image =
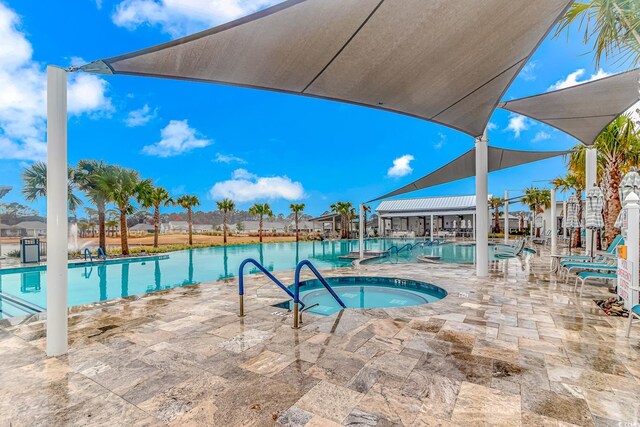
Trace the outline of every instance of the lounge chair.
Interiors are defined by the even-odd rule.
[[[594,259],[601,259],[611,256],[615,255],[615,251],[618,246],[624,244],[624,240],[621,235],[617,235],[613,240],[605,252],[597,255]],[[560,264],[566,261],[581,261],[579,260],[593,261],[594,257],[589,256],[573,255],[569,255],[560,259]]]
[[[551,236],[551,230],[546,230],[548,231],[541,236],[541,237],[532,239],[532,242],[536,244],[546,244],[546,243]]]
[[[627,328],[626,335],[627,339],[630,336],[631,328],[634,317],[636,318],[640,318],[640,304],[638,304],[634,306],[629,310],[628,323]]]
[[[493,246],[494,254],[495,259],[502,259],[513,258],[521,255],[523,251],[526,244],[526,239],[521,239],[516,242],[513,246],[509,245],[497,245]]]
[[[580,291],[580,295],[582,298],[582,293],[585,282],[589,280],[594,280],[601,279],[606,281],[611,280],[615,280],[618,278],[617,274],[609,273],[604,273],[596,271],[584,271],[577,274],[576,279],[574,286],[574,292],[575,292],[579,279],[581,282]]]

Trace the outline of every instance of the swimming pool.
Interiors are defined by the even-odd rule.
[[[92,265],[70,265],[68,282],[69,288],[69,306],[80,305],[209,281],[235,277],[241,262],[248,257],[254,258],[271,271],[293,269],[300,260],[308,259],[318,268],[329,268],[350,266],[352,260],[339,257],[358,250],[358,240],[343,240],[339,241],[325,241],[258,244],[201,248],[170,253],[166,256],[143,260],[112,260],[105,264],[97,262]],[[46,307],[46,273],[43,267],[31,267],[25,269],[0,271],[0,291],[41,307]],[[385,250],[394,245],[402,245],[405,240],[379,239],[366,239],[365,244],[366,250]],[[15,314],[7,313],[0,307],[0,318],[9,317]],[[257,273],[257,268],[244,270],[246,274]]]
[[[445,263],[472,264],[475,262],[475,244],[469,243],[447,243],[433,246],[418,245],[409,250],[405,249],[397,253],[393,252],[388,256],[367,260],[365,264],[388,263],[418,263],[417,256],[424,255],[438,257],[437,261]]]
[[[412,306],[430,303],[440,300],[446,296],[447,292],[442,288],[423,282],[404,279],[380,277],[368,277],[353,276],[349,277],[330,277],[325,279],[338,296],[345,304],[347,308],[380,308]],[[319,280],[315,279],[300,282],[300,299],[312,314],[329,315],[338,311],[342,308],[326,289]],[[288,301],[277,306],[288,309],[292,309],[292,301]]]

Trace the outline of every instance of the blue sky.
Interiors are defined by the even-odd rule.
[[[276,212],[286,212],[291,201],[301,199],[310,214],[319,214],[336,200],[363,201],[384,193],[428,173],[473,147],[473,139],[449,128],[405,116],[327,101],[247,89],[188,82],[121,76],[101,77],[77,74],[70,79],[69,159],[72,164],[83,158],[95,158],[137,169],[140,173],[177,195],[186,193],[199,195],[204,210],[215,209],[215,199],[224,194],[234,194],[239,208],[245,209],[255,202],[268,201]],[[0,39],[8,41],[0,49],[0,184],[15,187],[3,200],[25,203],[19,191],[21,169],[44,154],[44,69],[46,64],[68,65],[116,55],[158,43],[220,23],[269,4],[269,0],[229,0],[215,7],[210,0],[78,0],[71,2],[28,2],[16,0],[0,0]],[[510,99],[545,92],[559,82],[585,81],[595,75],[625,71],[625,64],[604,63],[600,72],[578,34],[546,40],[504,97]],[[542,150],[567,149],[577,142],[570,137],[539,123],[498,110],[491,119],[490,145],[507,148]],[[490,174],[489,191],[500,196],[506,188],[515,193],[537,180],[549,180],[565,172],[560,158]],[[471,194],[475,191],[473,178],[419,192],[415,196]],[[43,201],[31,205],[41,213],[46,209]]]

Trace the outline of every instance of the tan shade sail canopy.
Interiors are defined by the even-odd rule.
[[[500,103],[499,107],[535,119],[565,132],[587,145],[591,145],[606,126],[640,100],[640,68],[594,81],[530,97]]]
[[[443,124],[475,137],[481,135],[500,99],[527,60],[572,1],[566,0],[289,0],[249,16],[190,36],[139,51],[102,60],[81,67],[85,72],[149,76],[191,80],[265,89],[346,102],[395,112]]]
[[[370,202],[395,196],[474,176],[476,175],[475,154],[475,147],[452,161],[431,173],[417,180],[398,189],[369,201]],[[525,151],[504,149],[489,146],[488,149],[488,171],[491,172],[550,158],[567,154],[571,151]]]

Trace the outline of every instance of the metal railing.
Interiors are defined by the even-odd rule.
[[[295,273],[294,292],[294,329],[299,328],[299,304],[304,308],[304,304],[299,300],[300,286],[300,272],[303,267],[307,266],[340,305],[341,307],[346,308],[346,306],[342,300],[338,296],[324,278],[313,265],[309,260],[302,260],[296,267]]]
[[[240,264],[239,271],[239,317],[244,317],[244,275],[244,269],[247,264],[252,264],[268,277],[272,281],[284,291],[293,299],[295,300],[295,297],[293,293],[264,267],[256,260],[251,258],[247,258]],[[304,304],[301,305],[304,307]]]
[[[417,246],[421,243],[419,242],[415,244],[408,243],[404,245],[399,248],[395,245],[391,246],[388,250],[387,248],[387,252],[391,253],[394,248],[396,252],[396,254],[400,252],[406,248],[410,251],[416,246]]]
[[[87,248],[85,248],[83,252],[84,256],[84,260],[86,261],[87,259],[87,255],[89,256],[90,262],[94,263],[93,262],[93,258],[91,253],[89,249]]]
[[[106,253],[104,251],[101,247],[99,247],[97,252],[97,256],[101,256],[103,259],[103,261],[106,261],[107,257],[106,258]]]

